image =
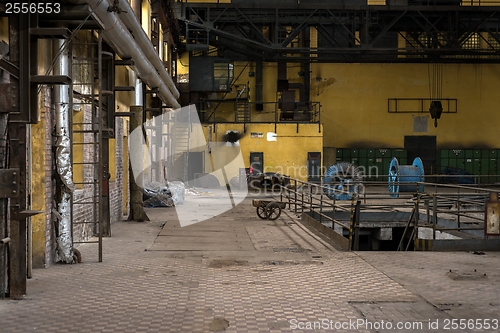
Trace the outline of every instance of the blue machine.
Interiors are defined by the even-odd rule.
[[[324,181],[325,190],[324,191],[327,196],[331,199],[340,200],[351,200],[354,193],[359,193],[362,186],[362,175],[359,169],[355,166],[346,162],[340,162],[333,165],[326,171]]]
[[[424,186],[420,185],[417,190],[417,182],[424,182],[424,169],[422,161],[418,156],[414,160],[412,165],[399,165],[397,158],[392,158],[389,168],[388,175],[388,187],[391,197],[399,198],[399,192],[420,192],[424,192]]]

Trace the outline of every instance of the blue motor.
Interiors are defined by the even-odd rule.
[[[363,177],[359,169],[355,166],[347,162],[340,162],[333,165],[326,171],[324,181],[325,190],[324,191],[327,196],[331,199],[340,200],[351,200],[354,193],[359,193],[362,186],[362,181]]]

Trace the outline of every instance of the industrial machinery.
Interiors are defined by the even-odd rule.
[[[424,192],[424,185],[417,186],[417,182],[424,182],[424,169],[422,160],[417,156],[414,160],[412,165],[399,165],[397,158],[392,158],[389,168],[388,175],[388,187],[391,197],[398,198],[399,196],[399,192],[420,192]]]
[[[360,193],[363,186],[362,181],[363,177],[361,171],[355,166],[347,162],[341,162],[334,164],[326,171],[324,181],[325,194],[331,199],[340,200],[350,200],[354,193]]]

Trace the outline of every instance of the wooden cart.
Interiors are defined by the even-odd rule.
[[[256,211],[259,218],[263,219],[276,220],[281,214],[281,210],[285,207],[286,203],[278,201],[268,200],[253,199],[252,202],[253,206],[256,207]]]

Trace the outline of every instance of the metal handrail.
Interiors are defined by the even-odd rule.
[[[427,192],[414,192],[403,193],[397,198],[391,198],[389,192],[354,193],[351,202],[342,201],[328,198],[325,193],[334,191],[340,193],[344,193],[330,184],[325,185],[321,179],[320,183],[312,183],[285,176],[283,181],[288,186],[282,186],[280,194],[281,200],[286,199],[289,209],[297,213],[303,213],[308,212],[318,220],[318,222],[332,229],[337,225],[349,230],[350,240],[354,234],[352,213],[349,220],[339,218],[335,216],[335,211],[353,212],[355,204],[362,199],[364,203],[358,207],[360,211],[392,210],[401,209],[408,212],[418,201],[417,208],[418,213],[414,221],[413,228],[424,227],[429,227],[433,229],[433,240],[436,239],[436,233],[453,231],[468,232],[471,237],[476,236],[471,231],[484,230],[484,205],[491,192],[500,193],[500,189],[481,188],[476,186],[472,186],[448,184],[439,184],[427,182],[415,182],[417,190],[423,185]],[[454,216],[455,220],[450,220],[451,225],[445,225],[439,224],[439,215]],[[416,240],[419,234],[415,231],[412,235]],[[476,206],[473,210],[463,206]],[[376,202],[386,198],[388,202]],[[447,208],[455,206],[456,210]],[[426,215],[422,212],[426,210]]]

